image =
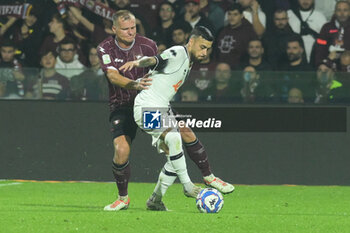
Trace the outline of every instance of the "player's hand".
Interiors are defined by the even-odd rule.
[[[138,67],[139,65],[139,61],[135,60],[137,61],[131,61],[126,63],[118,69],[122,71],[124,72],[129,71],[135,67]]]
[[[149,73],[147,74],[143,77],[135,81],[137,82],[136,89],[139,90],[146,90],[150,88],[148,87],[152,85],[151,81],[153,81],[151,80],[153,79],[148,77],[152,74]]]

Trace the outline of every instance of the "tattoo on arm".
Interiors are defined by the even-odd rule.
[[[150,57],[144,56],[146,57],[142,57],[139,61],[139,67],[147,67],[154,66],[157,62],[156,58],[154,57]]]

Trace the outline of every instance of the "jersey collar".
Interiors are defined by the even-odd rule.
[[[190,57],[186,46],[183,46],[186,52],[188,58],[190,61]]]
[[[190,55],[189,54],[186,46],[183,46],[186,52],[187,58],[189,59],[190,65],[191,66],[192,66],[192,62],[193,63],[190,58]]]
[[[130,47],[128,48],[123,48],[120,46],[119,45],[116,39],[114,39],[114,41],[117,47],[123,51],[127,51],[131,50],[135,43],[135,38],[133,41]]]

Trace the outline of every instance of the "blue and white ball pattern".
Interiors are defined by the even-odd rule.
[[[200,212],[205,213],[217,213],[222,209],[224,202],[222,194],[217,190],[212,188],[206,188],[201,190],[196,199],[196,205]]]

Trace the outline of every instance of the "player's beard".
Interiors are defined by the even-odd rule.
[[[192,62],[200,62],[204,60],[205,59],[205,55],[204,57],[198,57],[192,54],[191,59]]]

